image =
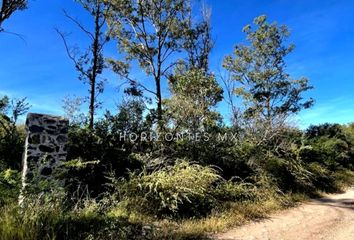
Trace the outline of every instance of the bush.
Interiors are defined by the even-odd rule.
[[[22,155],[24,151],[25,141],[25,134],[24,127],[20,126],[14,127],[7,124],[13,124],[9,122],[10,123],[5,123],[7,127],[0,125],[0,164],[1,165],[5,165],[5,168],[10,168],[16,170],[20,170],[21,166],[22,159]],[[3,121],[0,115],[0,122]],[[0,166],[0,170],[1,170],[1,166]]]
[[[216,200],[212,194],[214,184],[221,179],[216,170],[210,167],[204,167],[197,164],[189,163],[185,161],[178,161],[175,165],[161,169],[148,173],[146,170],[141,173],[132,173],[130,177],[129,181],[124,180],[116,185],[122,200],[121,204],[127,204],[126,208],[136,208],[146,213],[157,215],[161,217],[170,216],[203,215],[210,211]]]
[[[314,162],[307,165],[307,168],[312,174],[311,178],[313,186],[313,190],[318,190],[322,191],[329,192],[335,191],[335,180],[331,174],[331,172],[324,166],[318,163]]]
[[[2,205],[6,205],[15,202],[17,202],[20,191],[21,183],[21,178],[20,173],[16,170],[15,170],[8,169],[1,172],[0,173],[0,206]]]
[[[119,177],[127,177],[130,171],[142,168],[142,163],[129,156],[135,151],[142,151],[144,143],[133,143],[120,138],[120,134],[125,130],[127,134],[132,133],[138,134],[148,128],[144,125],[142,113],[143,109],[139,102],[135,101],[131,101],[120,107],[120,112],[116,115],[111,115],[108,111],[103,118],[96,122],[92,130],[87,127],[83,127],[79,125],[70,126],[69,131],[68,153],[67,160],[79,160],[83,163],[95,162],[98,164],[86,164],[87,168],[71,168],[67,177],[73,180],[70,189],[74,192],[79,186],[83,186],[89,191],[91,196],[96,197],[103,193],[106,189],[101,187],[107,183],[105,176],[107,172],[113,171]]]
[[[301,158],[308,163],[312,162],[316,162],[320,163],[324,165],[332,171],[342,167],[351,168],[353,164],[352,153],[352,147],[354,143],[351,138],[350,135],[345,133],[345,129],[341,126],[337,124],[324,124],[317,126],[311,126],[306,132],[306,137],[305,142],[309,147],[305,149],[301,152]]]
[[[214,192],[215,197],[218,201],[223,202],[227,201],[238,202],[253,200],[257,200],[257,191],[259,190],[256,185],[249,182],[242,181],[242,180],[237,178],[233,178],[228,181],[224,181],[217,185],[217,186]]]

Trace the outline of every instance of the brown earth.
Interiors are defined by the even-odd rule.
[[[312,200],[295,208],[283,211],[272,215],[268,218],[239,227],[222,234],[218,234],[214,239],[223,240],[354,240],[354,188],[350,188],[345,192],[341,194],[326,195],[324,198]]]

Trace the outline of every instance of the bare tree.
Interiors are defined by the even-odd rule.
[[[104,31],[106,23],[106,13],[107,9],[102,0],[77,0],[83,7],[93,18],[93,29],[91,30],[87,28],[78,20],[74,18],[64,11],[65,16],[69,19],[90,39],[91,43],[88,50],[80,53],[79,49],[76,47],[70,47],[67,41],[67,35],[57,29],[56,30],[63,40],[68,57],[72,60],[79,75],[79,79],[89,84],[89,128],[92,129],[94,124],[95,110],[99,107],[100,103],[97,101],[98,95],[102,93],[104,89],[104,79],[100,78],[101,75],[105,67],[103,53],[104,47],[109,40],[109,38],[105,35]]]

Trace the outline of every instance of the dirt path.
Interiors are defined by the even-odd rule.
[[[215,239],[222,240],[354,240],[354,187],[342,194],[329,195],[321,199],[313,200],[298,207],[272,215],[267,219],[256,222],[237,228],[225,233],[217,235]]]

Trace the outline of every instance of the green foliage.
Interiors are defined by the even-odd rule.
[[[249,46],[241,45],[235,46],[234,56],[227,56],[224,61],[224,67],[231,73],[233,80],[239,84],[239,87],[234,89],[234,94],[242,99],[245,105],[244,114],[247,119],[257,118],[266,120],[271,123],[281,116],[299,112],[302,108],[309,108],[313,103],[313,99],[302,101],[302,93],[312,88],[308,83],[308,79],[304,78],[296,79],[291,78],[289,74],[285,72],[285,57],[294,50],[294,45],[285,46],[284,43],[289,35],[289,32],[286,26],[279,26],[275,23],[268,23],[265,15],[255,18],[254,22],[257,30],[253,30],[251,25],[245,26],[243,30],[247,35]]]
[[[5,113],[5,112],[7,109],[9,105],[9,98],[6,96],[5,96],[1,98],[0,101],[0,111],[1,113]]]
[[[334,137],[343,139],[345,137],[342,126],[338,124],[332,124],[326,123],[324,124],[315,126],[317,125],[311,125],[306,131],[306,137],[310,139],[321,137],[323,137],[334,138]]]
[[[14,127],[10,127],[11,130],[9,132],[0,126],[0,170],[3,163],[6,168],[10,168],[20,170],[22,159],[22,155],[24,150],[25,138],[25,132],[23,126]]]
[[[222,89],[218,84],[214,75],[205,73],[204,70],[194,70],[184,71],[182,70],[174,76],[170,86],[173,96],[169,99],[165,101],[166,109],[166,117],[171,123],[174,128],[181,128],[177,131],[189,130],[187,131],[194,134],[197,132],[204,129],[208,129],[209,126],[215,125],[215,121],[219,118],[219,114],[213,109],[216,105],[216,104],[222,100]]]
[[[29,106],[26,102],[26,98],[22,99],[15,99],[11,100],[6,96],[0,99],[0,171],[9,168],[13,169],[20,170],[20,168],[24,146],[25,138],[25,132],[23,126],[18,126],[17,123],[18,117],[22,115],[28,111]]]
[[[135,0],[127,0],[123,1],[107,1],[110,7],[109,16],[109,25],[113,30],[111,35],[118,39],[119,49],[127,54],[127,61],[134,59],[138,61],[141,67],[149,74],[156,74],[152,68],[159,61],[155,57],[170,54],[181,49],[182,39],[184,30],[187,26],[187,18],[189,11],[189,7],[187,1],[177,0],[155,0],[147,2],[143,4]],[[125,71],[119,73],[125,75]],[[128,23],[123,26],[122,23]],[[115,68],[123,70],[122,68]]]
[[[113,115],[108,111],[103,118],[96,122],[92,130],[87,127],[82,127],[79,125],[74,125],[69,128],[68,154],[67,158],[74,165],[67,165],[68,169],[67,182],[70,186],[71,192],[76,191],[79,187],[89,191],[92,196],[97,196],[106,190],[103,186],[107,181],[105,175],[109,172],[113,171],[119,177],[128,175],[129,170],[133,171],[142,167],[142,162],[129,156],[135,152],[149,149],[149,143],[138,140],[134,142],[124,139],[124,135],[135,134],[140,135],[140,133],[149,131],[149,125],[145,119],[144,115],[145,106],[141,100],[137,99],[131,99],[122,103],[117,114]]]
[[[218,184],[214,191],[215,191],[214,194],[218,201],[228,201],[235,202],[250,201],[254,201],[258,200],[259,193],[258,195],[259,190],[256,185],[251,183],[252,182],[247,182],[241,179],[237,179],[239,181],[236,181],[236,178],[234,178],[227,181],[223,181],[222,183]]]
[[[74,209],[69,209],[65,207],[62,197],[52,193],[46,195],[36,196],[28,200],[26,206],[22,208],[15,205],[10,205],[0,208],[0,238],[4,240],[9,240],[16,239],[20,240],[55,239],[69,239],[78,240],[85,239],[89,240],[94,239],[139,239],[142,234],[142,226],[138,224],[134,224],[130,223],[124,219],[118,218],[113,219],[106,216],[104,209],[102,204],[92,201],[85,201],[82,206]]]
[[[195,211],[199,208],[211,207],[207,205],[213,204],[215,200],[212,194],[213,184],[222,179],[213,168],[200,166],[196,164],[192,164],[185,161],[180,161],[173,166],[158,170],[148,173],[144,171],[138,174],[132,173],[128,181],[124,181],[116,186],[123,200],[121,204],[128,204],[127,208],[137,208],[141,211],[162,216],[181,216],[189,214],[200,214],[200,211]]]
[[[107,121],[114,123],[114,128],[112,131],[124,132],[128,134],[133,133],[139,134],[144,131],[148,131],[149,127],[148,123],[144,120],[144,113],[146,110],[145,104],[141,98],[132,98],[127,100],[123,100],[122,104],[119,107],[119,111],[117,115],[113,117],[110,113],[106,115]]]
[[[215,146],[213,141],[209,141],[219,130],[218,128],[221,123],[221,116],[216,110],[217,103],[221,101],[223,92],[214,75],[207,73],[202,69],[197,69],[187,70],[183,65],[176,69],[175,75],[170,77],[170,88],[172,96],[164,101],[165,111],[164,121],[165,125],[163,134],[169,134],[174,136],[176,140],[164,144],[168,150],[163,153],[173,158],[188,158],[201,164],[209,161],[203,157],[208,155],[211,151],[210,145]]]
[[[312,174],[311,178],[314,188],[322,191],[329,192],[336,190],[335,181],[334,177],[332,176],[330,171],[325,167],[318,163],[314,162],[309,164],[308,164],[307,168]]]
[[[182,0],[154,0],[143,3],[137,0],[117,0],[111,1],[106,1],[109,7],[108,16],[108,25],[110,29],[110,35],[117,40],[119,52],[125,55],[125,61],[116,60],[110,59],[109,62],[115,72],[130,82],[130,88],[128,92],[141,94],[144,90],[156,97],[157,106],[156,111],[156,117],[161,129],[162,126],[163,109],[162,104],[162,94],[161,83],[166,82],[170,71],[177,61],[175,55],[183,50],[183,41],[186,29],[189,27],[188,22],[191,9],[188,1]],[[144,72],[151,77],[155,85],[154,90],[150,90],[146,84],[132,77],[129,72],[132,65],[132,61],[136,61]]]
[[[21,180],[20,182],[21,177],[19,172],[17,170],[7,169],[3,171],[0,171],[0,206],[3,205],[7,205],[15,201],[16,202],[18,198],[20,192]]]
[[[306,142],[309,146],[301,151],[301,156],[305,161],[310,162],[317,162],[322,164],[328,168],[333,171],[340,167],[352,168],[353,164],[352,154],[353,142],[351,138],[345,132],[342,126],[335,124],[325,124],[317,126],[311,126],[306,132]]]
[[[25,141],[25,134],[24,127],[16,124],[17,118],[28,110],[29,106],[26,102],[27,99],[11,100],[6,96],[0,99],[0,205],[6,205],[13,202],[17,202],[20,190],[20,174],[22,157]]]

